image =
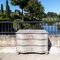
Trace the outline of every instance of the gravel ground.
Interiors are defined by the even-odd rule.
[[[41,54],[22,54],[18,55],[14,53],[10,54],[12,53],[9,54],[5,53],[6,54],[0,53],[0,60],[60,60],[60,54],[47,54],[49,55]]]

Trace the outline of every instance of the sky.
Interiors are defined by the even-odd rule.
[[[46,13],[49,12],[55,12],[59,14],[60,12],[60,0],[40,0],[42,4],[44,7],[44,9]],[[18,8],[20,7],[16,6],[12,6],[11,3],[11,2],[12,1],[8,0],[9,4],[11,10],[14,11],[16,9],[20,10],[20,11],[22,10]],[[0,5],[3,4],[4,8],[5,11],[6,4],[6,0],[0,0]],[[1,9],[1,5],[0,7]]]
[[[43,4],[45,11],[46,12],[50,11],[51,12],[55,12],[59,14],[60,12],[60,0],[41,0],[42,5]]]

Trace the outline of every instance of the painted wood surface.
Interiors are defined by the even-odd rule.
[[[30,30],[25,30],[21,33],[19,32],[19,33],[16,33],[16,50],[17,50],[17,52],[20,52],[20,53],[27,53],[28,52],[29,53],[29,52],[35,52],[35,53],[47,53],[48,52],[48,33],[45,31],[45,33],[43,33],[44,32],[44,30],[43,31],[40,30],[40,31],[38,30],[37,31],[35,30],[34,32],[32,30],[31,31]],[[19,30],[20,31],[20,30]],[[36,32],[35,31],[36,31]],[[35,33],[34,32],[35,32]],[[38,33],[39,32],[39,33]],[[41,32],[41,33],[40,33]]]

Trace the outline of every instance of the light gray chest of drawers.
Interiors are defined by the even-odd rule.
[[[16,33],[16,49],[17,53],[44,53],[48,54],[48,33],[44,30],[18,30]]]

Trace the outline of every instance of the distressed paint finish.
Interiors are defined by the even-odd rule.
[[[24,53],[34,52],[37,53],[48,53],[48,33],[46,31],[42,30],[19,30],[16,34],[16,44],[17,42],[16,46],[17,45],[16,49],[17,47],[17,52]],[[44,34],[44,32],[45,32],[45,33]]]

